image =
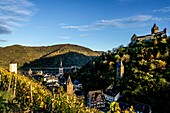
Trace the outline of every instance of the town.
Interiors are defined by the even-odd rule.
[[[79,101],[84,101],[85,105],[91,108],[95,108],[100,110],[104,112],[107,112],[113,108],[114,109],[120,109],[122,113],[123,112],[130,109],[135,112],[145,113],[149,113],[153,112],[151,106],[147,104],[134,101],[130,104],[125,102],[120,101],[122,97],[122,92],[114,87],[118,80],[123,79],[125,75],[126,76],[124,72],[125,70],[122,58],[120,58],[117,64],[116,71],[116,78],[107,88],[103,90],[104,89],[91,90],[87,92],[84,92],[82,83],[78,80],[74,79],[73,81],[71,74],[72,73],[80,69],[81,67],[74,66],[68,67],[63,67],[62,62],[62,60],[60,60],[60,67],[54,67],[43,69],[38,68],[28,69],[21,72],[25,76],[33,78],[40,82],[53,92],[53,95],[58,93],[58,88],[63,87],[66,94],[70,96],[76,96],[78,102]],[[146,42],[151,40],[158,36],[163,38],[167,38],[166,31],[166,27],[163,31],[159,32],[159,29],[156,24],[154,24],[151,30],[151,34],[150,35],[140,36],[136,36],[135,33],[131,39],[131,44],[135,45],[134,44],[140,41],[142,41]],[[17,63],[15,62],[11,62],[9,66],[9,71],[17,74]],[[117,103],[120,107],[116,108],[115,107]]]
[[[170,0],[166,0],[162,1],[158,0],[0,0],[0,113],[169,113],[170,109],[170,37],[169,32],[170,26]]]

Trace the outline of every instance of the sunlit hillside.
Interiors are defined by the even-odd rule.
[[[52,92],[51,92],[44,86],[40,83],[34,80],[35,79],[30,79],[24,76],[10,73],[4,69],[1,68],[0,71],[0,112],[31,112],[29,111],[38,112],[52,112],[56,113],[61,112],[74,113],[78,112],[85,113],[89,113],[93,112],[95,113],[99,113],[99,111],[94,109],[92,109],[85,107],[83,101],[82,102],[78,102],[74,96],[69,96],[63,91],[62,86],[59,90],[59,93],[54,93],[52,97]]]

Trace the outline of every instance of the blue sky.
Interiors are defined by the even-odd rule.
[[[135,33],[137,35],[141,35],[150,34],[151,28],[155,22],[158,26],[161,31],[165,28],[170,29],[170,0],[109,0],[0,0],[0,46],[4,47],[9,45],[18,44],[28,46],[48,46],[58,44],[67,44],[65,43],[75,44],[83,46],[90,48],[94,50],[99,50],[106,51],[123,44],[126,46],[130,41],[131,36]]]

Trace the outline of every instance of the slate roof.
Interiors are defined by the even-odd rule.
[[[67,83],[68,84],[73,84],[70,76],[68,76]]]

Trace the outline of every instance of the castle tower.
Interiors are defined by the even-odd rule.
[[[136,40],[137,36],[138,35],[134,34],[133,35],[131,39],[131,42],[135,40]]]
[[[155,34],[158,33],[159,29],[157,25],[155,24],[154,24],[151,30],[151,34]]]
[[[60,63],[59,72],[60,76],[63,76],[64,72],[63,73],[62,61],[62,59]]]
[[[124,74],[124,66],[122,60],[120,60],[117,65],[116,74],[116,79],[122,78]]]
[[[70,95],[73,95],[74,94],[73,85],[73,84],[71,80],[70,75],[67,80],[66,86],[67,84],[66,89],[66,93]]]
[[[15,62],[10,62],[9,67],[9,71],[13,73],[17,74],[17,63]]]

